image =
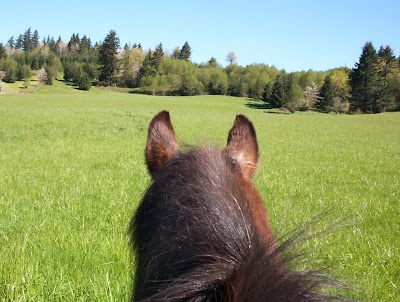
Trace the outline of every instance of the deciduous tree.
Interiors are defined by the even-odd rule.
[[[226,61],[230,64],[228,65],[237,64],[237,59],[236,54],[232,51],[228,52],[228,54],[226,60]]]

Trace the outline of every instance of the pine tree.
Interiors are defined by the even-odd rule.
[[[331,109],[333,104],[333,100],[335,96],[331,79],[331,76],[327,76],[325,79],[324,83],[320,90],[320,100],[315,104],[316,108],[322,111],[323,112],[329,112]]]
[[[139,80],[144,77],[150,76],[154,77],[157,73],[157,70],[155,69],[153,57],[153,53],[150,49],[149,51],[145,57],[143,62],[142,66],[139,71],[139,75],[138,76]]]
[[[54,48],[53,52],[57,54],[57,55],[61,55],[61,46],[62,42],[61,37],[60,35],[54,46]]]
[[[0,43],[0,58],[1,60],[4,56],[5,58],[6,53],[6,49],[4,47],[2,43]]]
[[[212,57],[211,58],[208,62],[208,66],[212,67],[216,67],[218,66],[216,58]]]
[[[13,49],[15,45],[15,41],[13,36],[12,35],[8,41],[8,45],[9,45],[11,49]]]
[[[16,49],[19,49],[23,47],[23,35],[21,34],[17,39],[15,46]]]
[[[264,90],[262,96],[262,100],[265,102],[269,103],[271,99],[272,94],[272,90],[274,82],[270,81],[266,86],[265,84]]]
[[[82,54],[87,54],[89,51],[91,47],[91,43],[90,38],[89,40],[85,34],[79,43],[79,53]]]
[[[29,29],[25,31],[24,35],[23,36],[23,42],[22,46],[24,51],[27,52],[31,51],[31,29],[29,26]]]
[[[74,35],[72,35],[68,44],[68,49],[73,53],[75,53],[77,49],[77,45],[79,42],[79,38],[78,40],[75,34],[75,33],[72,34]]]
[[[39,44],[39,35],[37,30],[35,30],[33,35],[31,39],[31,44],[33,48],[36,48]]]
[[[358,108],[364,112],[376,112],[377,108],[377,101],[379,90],[378,58],[376,51],[371,42],[367,42],[364,46],[359,62],[353,70],[351,78],[351,83],[353,94],[351,101],[353,107]]]
[[[179,59],[185,60],[189,60],[191,56],[191,48],[187,41],[186,41],[182,48],[181,48],[179,56]]]
[[[285,74],[279,74],[276,79],[273,85],[271,93],[270,102],[271,106],[275,107],[279,107],[278,108],[283,106],[286,98],[285,79]]]
[[[113,79],[114,73],[117,67],[117,63],[118,61],[116,55],[117,55],[120,42],[114,30],[111,30],[101,45],[99,49],[99,64],[101,65],[100,69],[101,71],[99,76],[99,80],[105,85],[111,85]]]
[[[180,50],[179,47],[176,47],[173,52],[171,56],[172,59],[179,59],[180,54]]]
[[[384,95],[386,91],[387,77],[390,72],[391,72],[392,66],[396,62],[396,58],[394,55],[393,51],[390,47],[388,44],[384,49],[382,45],[379,51],[378,52],[378,56],[379,60],[383,63],[383,69],[381,72],[381,74],[383,78],[383,93]]]
[[[156,47],[156,48],[152,56],[152,59],[154,67],[157,70],[155,71],[159,71],[160,66],[164,58],[164,56],[163,47],[161,43]]]

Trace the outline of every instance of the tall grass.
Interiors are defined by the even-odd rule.
[[[255,181],[266,204],[272,227],[279,238],[326,209],[331,210],[323,219],[321,228],[329,227],[336,219],[347,216],[353,225],[310,241],[311,253],[304,257],[324,259],[331,265],[330,272],[335,275],[344,276],[356,290],[351,297],[369,301],[399,301],[400,273],[400,208],[399,204],[400,160],[400,113],[389,113],[374,115],[328,115],[313,113],[298,113],[291,115],[266,113],[263,109],[253,109],[257,102],[248,99],[217,96],[177,97],[157,97],[109,92],[94,88],[89,92],[76,91],[56,82],[55,87],[42,87],[34,95],[0,95],[0,301],[126,301],[129,296],[134,268],[128,245],[127,224],[150,180],[144,164],[143,152],[148,124],[152,116],[161,109],[169,109],[180,145],[214,142],[223,146],[236,113],[244,113],[254,122],[260,146],[261,161]]]

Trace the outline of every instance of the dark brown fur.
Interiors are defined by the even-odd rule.
[[[164,111],[154,117],[150,125],[146,150],[146,161],[153,180],[130,224],[131,241],[136,252],[137,266],[132,296],[132,301],[300,301],[304,300],[321,301],[329,298],[314,291],[324,285],[325,279],[311,273],[289,272],[285,269],[281,252],[289,243],[278,246],[271,231],[263,201],[251,180],[255,173],[259,156],[256,135],[253,125],[244,115],[238,115],[228,136],[228,143],[226,149],[222,151],[217,148],[194,148],[184,153],[180,153],[168,112]]]

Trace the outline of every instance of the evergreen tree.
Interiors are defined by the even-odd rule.
[[[264,91],[262,95],[262,100],[265,102],[269,103],[271,100],[273,84],[275,84],[271,81],[266,85],[264,87]]]
[[[90,89],[92,85],[90,78],[88,74],[84,72],[78,80],[77,84],[79,89],[82,90],[86,90],[86,91],[90,90]]]
[[[54,37],[50,37],[52,38],[48,39],[48,45],[51,51],[54,53],[56,52],[56,43],[54,39]]]
[[[39,35],[37,30],[35,30],[31,40],[31,44],[33,48],[36,48],[39,44]]]
[[[383,67],[381,71],[381,75],[383,79],[383,88],[382,90],[384,95],[386,93],[387,79],[388,74],[391,72],[392,67],[396,61],[396,57],[394,55],[393,51],[390,47],[388,44],[384,49],[382,45],[379,50],[378,53],[378,57],[380,61],[383,65]]]
[[[160,43],[156,48],[152,56],[152,59],[154,67],[156,71],[159,71],[160,66],[164,58],[164,53],[162,44]]]
[[[91,47],[91,43],[90,38],[89,40],[85,34],[79,43],[79,53],[82,54],[87,54],[89,51]]]
[[[112,82],[115,70],[116,70],[118,61],[116,55],[117,55],[120,41],[116,34],[115,30],[111,30],[100,47],[99,50],[99,62],[101,71],[99,76],[99,80],[105,85],[110,85]]]
[[[322,111],[323,112],[329,112],[331,109],[333,104],[333,100],[335,96],[331,79],[331,76],[327,76],[325,79],[324,83],[320,90],[320,100],[315,104],[316,108]]]
[[[40,66],[39,65],[39,55],[36,55],[32,57],[31,69],[34,70],[38,70]]]
[[[180,55],[180,51],[179,47],[176,47],[173,52],[171,56],[171,58],[175,59],[179,59]]]
[[[123,51],[124,49],[124,53],[125,55],[128,51],[129,53],[130,48],[127,43],[124,45]]]
[[[79,43],[79,38],[78,33],[76,36],[74,32],[68,44],[68,48],[71,53],[75,54],[77,51]]]
[[[24,38],[22,46],[22,49],[27,52],[31,51],[32,47],[32,36],[31,29],[30,27],[25,31],[24,36]]]
[[[62,40],[60,35],[56,43],[55,48],[55,53],[59,55],[61,55],[61,46]]]
[[[353,71],[351,78],[351,83],[353,94],[351,101],[354,108],[358,108],[364,112],[376,112],[377,108],[377,101],[379,89],[378,58],[376,51],[371,42],[367,42],[364,46],[359,61]]]
[[[278,108],[283,106],[287,96],[286,94],[287,94],[285,87],[285,74],[281,74],[279,75],[278,75],[273,85],[271,93],[270,101],[270,105]]]
[[[13,49],[15,45],[15,41],[13,36],[12,35],[8,41],[8,45],[9,45],[11,49]]]
[[[16,49],[19,49],[23,47],[23,38],[24,40],[22,33],[17,39],[15,46]]]
[[[7,83],[14,83],[17,79],[17,67],[15,62],[12,62],[15,64],[10,64],[10,65],[6,67],[5,71],[5,75],[4,76],[3,81]]]
[[[27,52],[31,51],[31,45],[32,47],[31,40],[31,29],[29,26],[29,29],[25,31],[24,35],[23,36],[23,44],[22,46],[24,51]]]
[[[216,59],[217,58],[212,57],[211,58],[208,62],[208,66],[213,67],[217,67],[218,65]]]
[[[153,54],[151,50],[149,50],[149,51],[145,57],[143,63],[142,67],[140,69],[138,79],[139,77],[139,81],[142,78],[150,76],[154,77],[157,73],[157,70],[156,70],[154,65]]]
[[[6,56],[6,50],[3,45],[4,44],[0,43],[0,59],[1,59]]]
[[[187,41],[186,41],[182,48],[181,48],[179,56],[179,59],[185,60],[189,60],[191,56],[191,48]]]

